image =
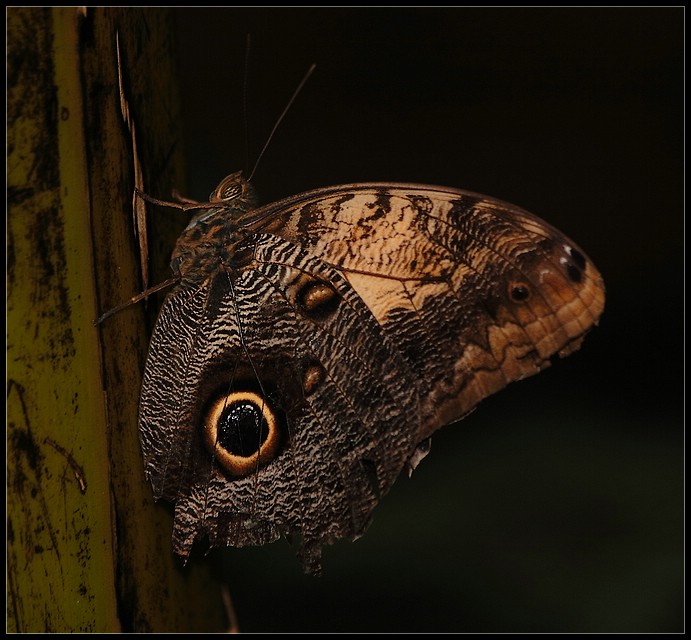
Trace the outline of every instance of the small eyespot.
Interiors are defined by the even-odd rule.
[[[582,282],[583,274],[580,268],[573,263],[570,259],[566,257],[562,257],[559,262],[565,269],[567,276],[573,283],[578,283]]]
[[[508,291],[509,298],[514,302],[519,303],[524,303],[531,297],[531,290],[529,285],[523,282],[513,282],[509,284]]]
[[[585,257],[577,250],[569,245],[564,245],[564,249],[571,259],[563,258],[559,261],[566,266],[566,272],[569,279],[575,283],[580,283],[583,279],[583,274],[587,263]]]
[[[213,455],[216,462],[230,475],[236,477],[245,477],[273,460],[278,453],[281,435],[278,417],[263,397],[253,391],[241,391],[220,395],[208,407],[204,417],[203,434],[206,447]]]
[[[310,363],[306,368],[303,375],[303,389],[306,397],[314,393],[324,380],[325,376],[324,368],[320,364],[314,363]]]
[[[565,249],[572,259],[575,265],[580,271],[584,271],[586,267],[587,262],[585,257],[578,250],[573,247],[569,245],[565,245]]]
[[[296,300],[301,309],[308,315],[315,317],[326,317],[336,310],[340,301],[338,293],[329,285],[319,281],[310,281],[301,288],[298,292]]]

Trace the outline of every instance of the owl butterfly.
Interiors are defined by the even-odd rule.
[[[306,572],[318,573],[322,545],[363,535],[376,505],[405,467],[411,471],[428,450],[430,436],[439,428],[462,418],[487,396],[548,366],[552,356],[573,353],[604,310],[604,282],[595,267],[574,243],[545,222],[511,204],[461,190],[413,184],[354,184],[313,190],[256,209],[250,184],[237,173],[224,179],[207,202],[176,206],[200,210],[180,237],[170,262],[178,283],[165,299],[151,340],[141,393],[139,427],[146,469],[156,496],[175,503],[174,550],[186,558],[196,540],[206,536],[209,546],[263,545],[283,536],[297,539]]]

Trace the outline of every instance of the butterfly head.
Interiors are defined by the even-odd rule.
[[[246,210],[254,205],[256,198],[254,190],[250,182],[243,177],[242,172],[238,171],[227,176],[221,181],[214,191],[210,194],[209,201],[221,205],[231,206],[238,209]]]
[[[241,217],[256,207],[256,197],[252,185],[243,177],[242,172],[236,172],[225,177],[211,194],[209,198],[210,203],[217,206],[202,209],[197,215],[193,217],[177,243],[171,259],[171,267],[174,273],[180,275],[182,283],[193,284],[200,282],[219,269],[220,265],[237,263],[235,256],[235,248],[247,235],[242,226]]]

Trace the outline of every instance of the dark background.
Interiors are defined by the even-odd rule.
[[[461,424],[441,430],[433,439],[432,452],[409,481],[403,476],[376,510],[374,523],[362,539],[325,548],[323,578],[307,578],[285,541],[262,548],[214,552],[214,564],[222,561],[243,631],[361,631],[653,632],[682,630],[683,458],[683,279],[683,9],[517,9],[266,9],[176,10],[189,195],[204,200],[226,173],[250,168],[274,123],[311,62],[318,67],[276,134],[253,180],[264,203],[311,188],[357,181],[403,181],[455,186],[505,199],[545,218],[579,243],[604,274],[609,300],[600,326],[588,336],[581,351],[534,378],[512,386],[487,400]],[[245,149],[242,109],[246,36],[252,36],[247,95],[249,151]]]

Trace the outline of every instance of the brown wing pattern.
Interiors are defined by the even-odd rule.
[[[320,547],[339,538],[352,539],[362,534],[380,497],[387,492],[406,463],[414,466],[429,436],[438,428],[462,417],[484,398],[515,380],[534,374],[549,364],[551,356],[573,352],[604,310],[603,280],[586,255],[557,230],[516,206],[467,192],[420,185],[360,184],[311,191],[262,208],[245,211],[215,204],[193,221],[179,241],[172,262],[182,281],[166,298],[152,338],[141,395],[140,430],[146,468],[156,495],[176,503],[174,549],[186,557],[196,539],[206,535],[211,546],[265,544],[284,534],[299,537],[306,569],[318,572]]]
[[[414,377],[401,356],[392,348],[369,310],[339,273],[297,245],[263,233],[252,239],[254,258],[244,269],[220,272],[194,288],[182,287],[170,294],[161,311],[151,343],[142,390],[140,410],[140,431],[147,471],[157,496],[176,502],[174,549],[187,557],[195,540],[206,534],[211,546],[266,544],[284,534],[302,539],[302,557],[309,571],[318,571],[320,546],[341,538],[354,539],[363,533],[380,496],[387,492],[416,447],[415,428],[419,421],[418,394],[409,387]],[[223,464],[221,453],[206,445],[202,434],[212,412],[209,407],[220,398],[224,411],[231,412],[240,394],[256,394],[258,406],[274,415],[280,442],[275,457],[257,460],[246,473],[237,475]]]
[[[365,185],[339,189],[335,194],[318,193],[282,210],[283,229],[275,231],[338,268],[377,319],[387,336],[396,344],[423,386],[421,423],[417,438],[428,437],[434,430],[463,416],[485,397],[514,381],[541,371],[555,354],[565,355],[578,348],[586,332],[596,324],[604,308],[604,284],[595,266],[571,240],[543,221],[513,205],[468,192],[415,185]]]

